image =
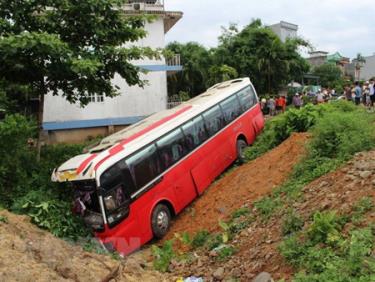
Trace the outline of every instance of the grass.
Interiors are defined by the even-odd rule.
[[[287,117],[290,113],[285,113],[286,117],[280,116],[277,122],[281,128],[308,129],[312,136],[307,146],[307,155],[294,168],[287,182],[275,189],[272,194],[256,202],[255,205],[261,217],[265,220],[269,219],[275,212],[285,207],[294,202],[303,200],[301,191],[303,187],[315,179],[336,169],[352,157],[355,153],[372,149],[375,143],[374,116],[368,114],[362,109],[343,101],[330,104],[314,107],[313,113],[302,112],[298,117],[294,115],[294,119]],[[265,136],[274,136],[267,131],[275,130],[275,126],[270,126],[265,128]],[[313,121],[308,123],[299,121],[299,119],[306,120],[305,115],[314,116]],[[272,144],[281,142],[282,138],[267,141],[266,144]],[[250,157],[253,153],[258,148],[258,142],[254,147],[249,150]],[[306,126],[291,126],[291,120]],[[284,126],[280,125],[283,120]],[[264,149],[262,147],[258,153]]]
[[[318,213],[314,214],[313,219],[309,227],[306,229],[286,238],[279,247],[279,251],[290,264],[294,266],[297,271],[293,281],[297,282],[332,281],[342,282],[349,281],[374,281],[375,259],[372,255],[372,251],[375,246],[374,242],[374,238],[375,231],[374,227],[369,226],[362,228],[355,228],[347,232],[342,232],[346,223],[350,223],[350,217],[340,216],[333,211],[323,213]]]
[[[191,246],[194,248],[202,247],[207,241],[210,234],[207,230],[203,230],[198,232],[197,232],[195,236],[193,238],[191,242]]]
[[[339,282],[354,281],[375,281],[375,258],[371,255],[375,247],[374,240],[375,228],[364,221],[365,215],[373,209],[373,200],[367,197],[362,199],[353,207],[353,214],[344,216],[332,211],[314,213],[307,228],[305,222],[291,207],[297,201],[303,201],[302,188],[319,177],[336,169],[352,157],[355,153],[373,149],[375,145],[374,116],[368,114],[362,109],[345,102],[340,102],[329,105],[318,106],[315,110],[313,121],[308,129],[312,137],[307,145],[307,155],[295,167],[288,181],[273,191],[273,193],[255,203],[257,211],[263,220],[267,220],[279,212],[278,216],[283,214],[282,232],[285,238],[279,248],[280,252],[289,263],[298,271],[293,280],[298,282],[331,281]],[[248,152],[249,159],[259,155],[281,142],[284,138],[276,138],[275,133],[269,132],[278,128],[288,128],[288,117],[281,117],[276,120],[277,126],[271,124],[266,127],[264,137],[271,139],[267,141],[260,137],[261,144],[257,143]],[[348,223],[355,224],[349,232],[343,233],[344,227]],[[297,131],[293,128],[286,133]],[[360,227],[357,223],[361,223]]]
[[[375,143],[374,116],[368,114],[362,109],[344,101],[313,107],[309,106],[299,111],[292,110],[267,122],[264,132],[246,153],[247,159],[252,160],[278,145],[294,132],[310,132],[311,137],[309,142],[306,146],[307,154],[294,168],[287,182],[277,188],[269,195],[254,203],[256,210],[255,215],[248,207],[241,208],[234,212],[228,222],[220,222],[222,233],[211,234],[204,230],[198,233],[191,241],[192,249],[213,250],[218,251],[218,260],[224,260],[236,253],[235,249],[228,244],[237,234],[246,228],[255,220],[258,214],[266,222],[277,212],[279,216],[283,216],[282,233],[285,238],[279,249],[287,261],[296,268],[298,274],[294,277],[295,281],[375,281],[375,263],[370,251],[374,248],[374,228],[370,227],[353,229],[349,234],[342,235],[343,227],[349,222],[354,223],[361,220],[373,207],[372,199],[364,198],[354,207],[353,214],[349,217],[340,215],[332,211],[320,213],[314,213],[311,219],[303,219],[291,206],[297,201],[303,201],[302,188],[312,181],[323,175],[336,169],[358,152],[372,149]],[[158,256],[158,260],[163,262],[165,257],[172,258],[170,248],[160,249]],[[165,269],[164,263],[160,263],[158,269]],[[345,280],[345,277],[353,277],[353,280]],[[164,256],[160,252],[170,254]]]
[[[303,228],[304,224],[304,220],[292,209],[289,209],[283,220],[282,227],[282,234],[285,236],[293,234],[299,231]]]

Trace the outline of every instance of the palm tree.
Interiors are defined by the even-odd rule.
[[[357,79],[358,82],[360,79],[360,71],[362,67],[363,67],[366,62],[365,58],[360,54],[362,53],[358,53],[355,59],[354,58],[355,63],[355,67]]]

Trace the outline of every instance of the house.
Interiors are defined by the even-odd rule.
[[[309,53],[310,57],[308,58],[307,59],[311,66],[313,67],[317,67],[323,65],[327,60],[328,52],[322,51],[314,51]]]
[[[345,74],[346,66],[350,63],[350,59],[341,55],[338,51],[332,54],[327,53],[329,52],[321,51],[313,51],[315,52],[310,52],[310,57],[306,59],[308,60],[312,67],[317,67],[322,65],[326,63],[330,63],[334,64],[339,67],[343,74]]]
[[[147,85],[143,88],[136,86],[129,87],[125,80],[118,75],[114,78],[113,83],[119,87],[121,95],[114,98],[106,97],[98,93],[90,97],[91,101],[85,108],[81,108],[79,104],[71,104],[59,96],[46,95],[44,109],[43,129],[46,133],[46,142],[51,143],[72,142],[82,142],[89,137],[104,136],[118,131],[127,126],[139,121],[149,115],[167,108],[167,73],[183,70],[178,57],[170,61],[166,61],[163,57],[159,60],[151,60],[147,59],[131,62],[149,72],[140,75],[141,79],[148,81]],[[144,13],[156,16],[154,21],[145,25],[147,36],[135,44],[142,47],[165,48],[165,34],[182,18],[183,12],[166,11],[164,7],[164,0],[129,0],[123,9],[126,16]]]
[[[281,22],[270,26],[268,27],[284,42],[285,42],[287,38],[295,38],[297,37],[298,25],[297,25],[283,21],[279,21]]]

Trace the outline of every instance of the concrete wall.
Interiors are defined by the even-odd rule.
[[[375,55],[367,57],[366,58],[365,56],[366,62],[363,68],[361,68],[360,74],[361,80],[368,80],[374,77],[375,77]]]
[[[64,143],[75,144],[79,144],[99,136],[104,137],[114,133],[121,130],[127,126],[110,126],[108,127],[99,127],[87,128],[75,129],[63,130],[51,131],[47,134],[45,142],[49,144]]]
[[[360,80],[368,80],[374,77],[375,77],[375,55],[371,56],[365,57],[366,62],[364,65],[360,70]],[[345,70],[348,75],[353,76],[354,79],[357,79],[358,74],[356,73],[355,64],[356,63],[352,62],[345,67]]]
[[[309,62],[313,67],[317,67],[323,65],[325,62],[326,64],[326,56],[323,56],[319,57],[311,57],[307,59]]]
[[[282,21],[280,23],[269,26],[280,39],[284,42],[285,42],[287,38],[293,38],[297,37],[298,26],[294,24],[289,23]]]
[[[137,86],[129,87],[124,79],[119,76],[115,76],[114,83],[119,86],[121,95],[114,98],[104,97],[104,102],[92,102],[82,109],[79,104],[71,104],[62,97],[49,95],[45,96],[44,122],[59,122],[81,120],[103,119],[138,116],[145,116],[158,111],[165,109],[167,104],[166,72],[151,72],[145,75],[141,75],[141,79],[145,79],[149,82],[143,89]]]

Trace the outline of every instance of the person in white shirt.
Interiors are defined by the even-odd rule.
[[[373,79],[370,80],[369,89],[370,105],[372,110],[374,110],[375,96],[375,84]]]

